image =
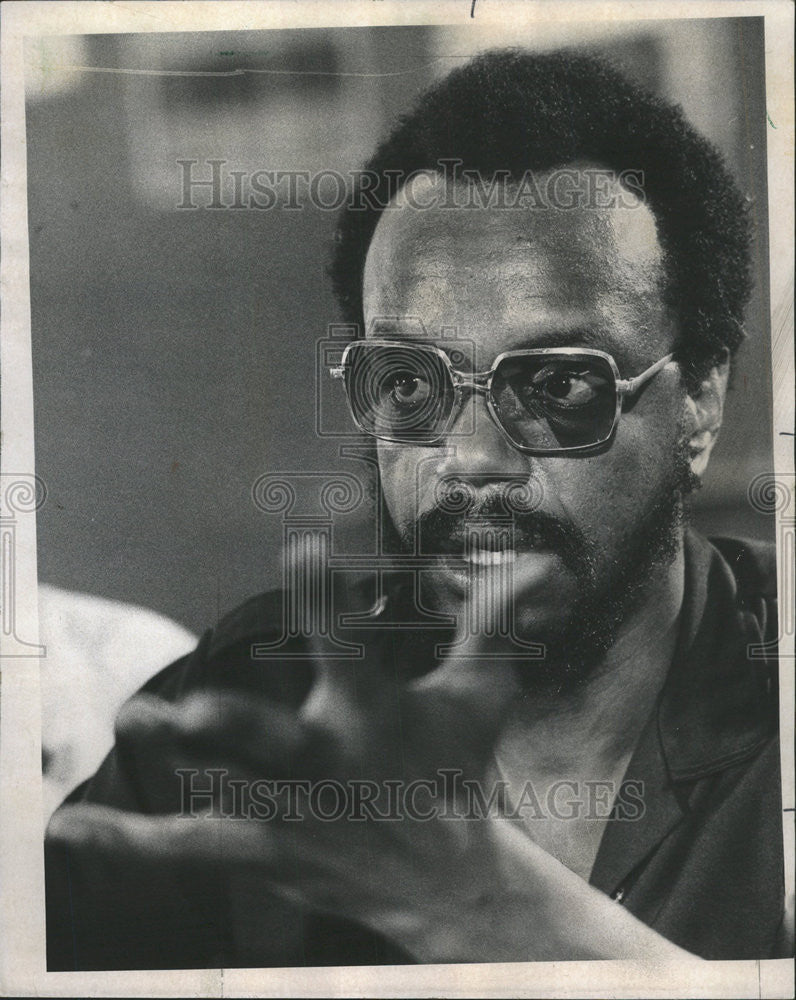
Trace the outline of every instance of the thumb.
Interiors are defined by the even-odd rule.
[[[365,576],[346,573],[332,575],[323,559],[317,558],[315,539],[309,539],[288,553],[290,580],[295,582],[301,604],[300,613],[306,625],[304,636],[314,670],[314,684],[300,712],[300,719],[305,724],[332,736],[341,749],[353,752],[361,750],[371,742],[379,721],[387,712],[394,686],[388,683],[380,659],[373,629],[368,627],[367,612],[374,602]],[[365,620],[355,628],[341,628],[339,623],[347,616]]]
[[[481,757],[490,752],[511,707],[523,693],[519,670],[527,660],[544,654],[543,646],[517,640],[513,624],[511,575],[491,572],[486,573],[480,570],[473,574],[459,613],[456,635],[438,669],[411,684],[414,694],[426,702],[425,714],[433,711],[435,728],[446,726],[452,745],[469,746],[474,754]]]

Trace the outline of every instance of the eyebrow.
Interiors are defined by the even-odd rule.
[[[552,328],[540,332],[528,338],[519,340],[512,346],[512,350],[577,347],[591,348],[604,351],[612,356],[621,370],[623,365],[632,365],[634,360],[628,353],[628,345],[619,344],[605,328],[593,326],[561,329]]]
[[[600,348],[611,338],[606,336],[605,331],[586,327],[580,327],[573,329],[548,329],[524,340],[519,341],[514,349],[527,349],[553,347],[561,347],[584,346]]]

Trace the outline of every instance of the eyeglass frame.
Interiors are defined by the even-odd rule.
[[[589,452],[605,445],[615,434],[626,397],[634,395],[676,357],[673,352],[661,358],[635,377],[628,379],[621,378],[614,358],[606,352],[597,349],[574,347],[521,349],[503,352],[495,358],[490,369],[469,373],[456,369],[445,351],[436,345],[407,340],[372,339],[352,341],[345,347],[340,364],[328,367],[330,378],[343,380],[350,413],[356,426],[366,435],[397,444],[412,444],[424,447],[435,447],[441,444],[453,425],[464,403],[464,390],[484,395],[489,416],[507,441],[521,453],[536,455],[556,455]],[[551,355],[564,357],[575,356],[599,359],[607,363],[613,375],[616,406],[611,426],[606,435],[598,441],[587,444],[553,448],[542,448],[519,444],[511,437],[498,416],[491,392],[492,381],[501,363],[510,358],[525,357],[543,357]],[[421,441],[375,433],[364,427],[357,418],[349,393],[347,373],[351,370],[349,355],[360,345],[365,343],[388,348],[409,348],[434,354],[441,360],[450,377],[454,392],[453,401],[444,428],[437,436]]]

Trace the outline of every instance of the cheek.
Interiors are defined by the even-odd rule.
[[[407,525],[415,519],[416,469],[415,449],[403,447],[392,447],[379,440],[377,448],[379,471],[382,493],[390,515],[394,523],[399,527]]]
[[[413,525],[421,514],[434,508],[438,502],[438,487],[444,477],[439,466],[445,456],[444,450],[433,448],[416,448],[404,445],[393,445],[379,441],[377,445],[377,452],[382,494],[393,523],[400,528]]]
[[[605,546],[627,534],[668,486],[668,480],[675,464],[680,433],[679,412],[668,406],[653,417],[640,418],[628,413],[623,416],[610,449],[602,454],[562,460],[560,465],[549,468],[547,479],[568,517],[588,535]]]

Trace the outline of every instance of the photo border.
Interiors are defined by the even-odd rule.
[[[790,499],[776,511],[780,592],[793,594],[793,568],[786,553],[794,532],[793,425],[793,46],[794,9],[789,0],[619,3],[494,0],[335,2],[163,2],[111,3],[103,2],[24,2],[2,4],[2,342],[2,513],[5,529],[13,518],[14,548],[3,572],[13,571],[13,607],[3,607],[0,705],[0,989],[5,995],[96,996],[422,996],[603,997],[672,996],[792,996],[793,960],[705,963],[698,973],[676,966],[623,961],[357,967],[49,973],[45,971],[43,833],[36,556],[36,495],[31,360],[23,53],[23,36],[96,33],[260,30],[299,27],[432,24],[484,25],[516,20],[597,21],[765,17],[768,130],[768,177],[775,477]],[[787,886],[794,888],[793,634],[783,635],[780,650],[783,806]],[[16,508],[8,499],[15,488]]]

